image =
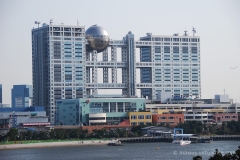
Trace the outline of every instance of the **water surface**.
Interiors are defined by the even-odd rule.
[[[159,159],[166,160],[192,160],[193,157],[198,155],[202,156],[204,160],[208,158],[213,155],[216,148],[222,153],[224,154],[228,152],[235,152],[240,144],[240,141],[216,141],[213,143],[195,143],[185,146],[181,146],[177,144],[167,143],[163,142],[145,143],[126,143],[122,146],[75,146],[63,147],[41,148],[26,149],[8,150],[0,150],[0,159],[3,160],[54,160],[78,159],[97,160],[107,160],[105,159],[114,160],[155,160]],[[158,146],[159,150],[156,149]]]

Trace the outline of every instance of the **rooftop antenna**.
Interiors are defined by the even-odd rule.
[[[50,18],[50,23],[52,26],[53,21],[53,17],[51,20]]]
[[[35,24],[38,24],[38,29],[39,27],[40,22],[36,21],[35,20]]]
[[[191,28],[193,28],[192,32],[193,30],[193,36],[195,36],[196,31],[194,27]]]
[[[77,26],[79,26],[79,22],[77,18]]]
[[[187,36],[187,32],[185,27],[185,29],[184,33],[185,31],[184,36]]]

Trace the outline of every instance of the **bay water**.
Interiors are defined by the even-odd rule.
[[[193,143],[189,145],[183,146],[176,144],[162,142],[140,143],[123,143],[123,146],[109,146],[105,145],[99,146],[75,146],[61,147],[39,148],[26,149],[4,150],[0,150],[0,160],[63,160],[73,160],[77,159],[90,160],[149,160],[192,160],[193,157],[199,155],[203,157],[203,160],[207,159],[214,154],[216,148],[223,154],[228,153],[228,152],[233,153],[237,150],[240,145],[240,140],[234,141],[215,141],[212,143]]]

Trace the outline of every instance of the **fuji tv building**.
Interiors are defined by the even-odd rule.
[[[85,26],[55,25],[50,20],[50,24],[44,24],[40,27],[32,29],[32,38],[33,90],[33,106],[44,106],[52,124],[54,123],[56,116],[56,100],[72,99],[105,98],[143,98],[150,101],[160,101],[161,97],[172,97],[177,99],[188,98],[200,98],[201,94],[200,37],[194,35],[195,29],[192,36],[188,36],[186,33],[181,36],[177,34],[166,36],[149,33],[138,40],[134,39],[134,35],[130,30],[121,40],[112,40],[105,29],[96,25],[90,27],[85,31]],[[104,92],[109,94],[99,94]],[[164,103],[166,99],[161,102]]]

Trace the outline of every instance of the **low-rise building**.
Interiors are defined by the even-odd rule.
[[[56,102],[57,110],[55,125],[82,125],[86,126],[91,125],[117,125],[124,121],[128,119],[128,112],[135,112],[140,111],[145,109],[145,98],[87,98],[83,99],[77,99],[59,100]]]
[[[48,117],[46,116],[46,112],[44,109],[44,107],[21,107],[17,108],[0,108],[0,128],[22,127],[30,127],[45,126],[49,126],[50,124],[48,121]]]
[[[151,111],[153,113],[157,113],[159,109],[160,110],[166,110],[174,112],[180,112],[184,113],[184,121],[193,121],[195,120],[205,122],[212,122],[214,113],[215,114],[226,113],[240,113],[240,104],[236,103],[233,103],[233,99],[229,99],[228,95],[215,95],[215,99],[200,99],[182,98],[178,98],[178,99],[170,97],[167,103],[146,104],[146,109],[147,111]]]
[[[178,124],[182,122],[183,124],[184,120],[184,115],[183,113],[176,110],[175,111],[167,110],[158,110],[157,114],[153,114],[152,116],[152,120],[153,124],[158,124],[156,125],[163,124],[168,124],[176,126]]]
[[[214,122],[219,123],[233,121],[238,121],[238,114],[236,113],[220,113],[218,114],[214,114],[213,117]]]
[[[165,127],[147,126],[149,127],[145,127],[141,129],[143,134],[150,137],[156,137],[167,138],[171,138],[171,136],[173,133],[173,129]]]
[[[141,125],[152,124],[152,113],[150,112],[128,112],[129,120],[131,125]]]

